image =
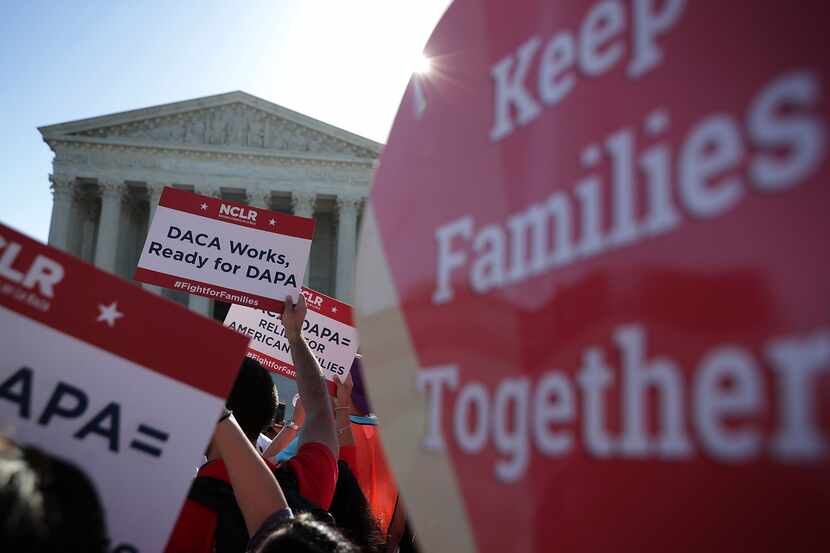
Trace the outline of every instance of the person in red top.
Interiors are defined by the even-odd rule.
[[[325,511],[329,508],[335,489],[337,478],[336,456],[339,446],[335,430],[333,413],[319,365],[300,334],[306,311],[305,300],[301,297],[295,306],[288,299],[282,318],[296,371],[299,393],[305,407],[305,426],[298,454],[283,466],[291,473],[296,481],[296,489],[302,499]],[[208,461],[199,471],[190,494],[182,509],[166,549],[166,553],[210,553],[214,551],[243,551],[248,538],[244,530],[244,525],[234,524],[234,520],[241,521],[239,510],[229,513],[217,510],[217,502],[227,504],[228,495],[233,493],[229,485],[228,472],[212,442],[207,451]],[[255,360],[245,358],[227,404],[248,439],[254,444],[259,434],[272,420],[276,412],[276,397],[272,381],[266,370]],[[291,491],[286,489],[286,495],[291,503]],[[211,493],[200,493],[209,487]]]
[[[284,553],[288,551],[299,553],[358,553],[360,549],[329,524],[316,518],[311,512],[305,512],[295,516],[281,487],[272,472],[243,431],[229,410],[225,409],[216,426],[212,440],[212,445],[227,467],[233,500],[237,503],[243,526],[242,534],[254,536],[246,543],[239,544],[233,549],[228,549],[226,544],[214,544],[214,551],[244,551],[248,553]]]

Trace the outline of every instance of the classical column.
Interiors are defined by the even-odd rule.
[[[98,210],[95,204],[87,200],[82,210],[81,239],[80,258],[89,263],[94,263],[94,256],[96,225],[98,218]]]
[[[309,218],[313,218],[316,199],[316,193],[309,191],[293,191],[291,201],[294,215]],[[309,285],[311,269],[311,258],[306,268],[305,276],[303,281],[303,285],[307,286]]]
[[[149,210],[148,223],[148,230],[150,224],[151,224],[165,184],[152,182],[146,184],[148,199]]]
[[[115,273],[121,210],[121,203],[124,188],[117,181],[104,181],[99,183],[99,189],[101,196],[101,212],[99,221],[97,242],[95,252],[95,265],[105,271]]]
[[[198,296],[190,294],[188,298],[188,306],[190,310],[203,315],[212,319],[212,300],[206,297]],[[205,186],[198,186],[193,188],[197,194],[219,198],[221,198],[221,189],[217,187]]]
[[[316,193],[307,191],[296,191],[292,193],[291,203],[292,201],[293,214],[302,217],[312,218],[314,213],[316,198]]]
[[[163,190],[164,185],[160,183],[148,182],[146,185],[148,197],[148,205],[149,207],[147,223],[147,227],[148,233],[151,224]],[[146,290],[159,295],[163,295],[163,291],[161,287],[146,283],[142,283],[142,287]]]
[[[73,196],[70,221],[70,229],[67,246],[66,250],[80,258],[82,254],[83,247],[82,243],[83,237],[83,230],[86,210],[83,204],[82,198],[77,190],[76,190]]]
[[[358,210],[362,201],[362,197],[346,195],[337,197],[338,226],[337,249],[336,294],[342,301],[351,302],[354,284]]]
[[[269,190],[255,189],[246,193],[248,204],[254,207],[264,209],[271,210],[271,200],[272,192]]]
[[[74,185],[74,179],[70,177],[55,175],[50,175],[51,187],[53,195],[53,206],[48,241],[49,244],[61,250],[68,251],[69,237],[71,217],[73,207]]]

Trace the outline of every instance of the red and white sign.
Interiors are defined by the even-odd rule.
[[[144,245],[135,275],[136,280],[218,300],[263,309],[281,310],[286,296],[297,299],[307,266],[314,229],[313,219],[279,213],[221,199],[203,196],[166,186],[163,192]]]
[[[373,405],[397,439],[386,443],[420,542],[426,551],[829,551],[830,473],[830,197],[830,58],[826,47],[830,5],[821,1],[736,0],[727,2],[678,0],[520,2],[501,0],[457,0],[447,12],[425,48],[433,69],[410,83],[382,157],[364,220],[357,279],[356,311]]]
[[[104,505],[113,550],[148,552],[162,551],[201,459],[245,351],[247,340],[188,310],[0,225],[0,426],[21,444],[31,445],[75,463],[93,480]]]
[[[352,307],[338,300],[304,287],[302,293],[306,299],[307,313],[303,327],[302,334],[319,363],[326,379],[333,384],[336,378],[343,382],[347,376],[358,349],[357,333],[353,321]],[[270,370],[293,379],[296,375],[289,347],[281,321],[281,313],[232,305],[225,318],[224,325],[250,338],[248,355],[256,359]]]

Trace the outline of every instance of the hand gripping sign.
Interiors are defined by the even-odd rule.
[[[104,507],[114,551],[162,552],[192,480],[194,466],[199,464],[245,351],[246,339],[182,308],[0,225],[0,426],[21,444],[31,445],[68,460],[82,468],[94,482]]]
[[[308,288],[303,288],[302,293],[305,297],[308,310],[303,326],[302,334],[319,363],[332,391],[335,379],[345,381],[358,348],[357,332],[353,325],[352,307],[347,304]],[[296,375],[289,346],[281,320],[281,314],[277,312],[247,308],[239,305],[231,305],[223,325],[250,337],[248,355],[258,360],[269,370],[293,379]]]
[[[166,187],[163,192],[148,233],[135,274],[136,280],[166,287],[226,302],[264,309],[281,310],[285,296],[298,299],[308,260],[314,228],[314,220],[251,207],[246,205]]]
[[[397,437],[386,445],[424,550],[481,551],[810,551],[830,549],[825,520],[830,504],[830,304],[828,121],[830,72],[825,29],[830,20],[827,2],[731,1],[652,0],[544,2],[456,0],[425,48],[434,69],[410,83],[380,162],[364,223],[358,267],[356,311],[374,406]]]

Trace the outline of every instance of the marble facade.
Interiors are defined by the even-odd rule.
[[[243,202],[259,207],[315,218],[317,224],[306,281],[312,288],[350,302],[353,287],[358,227],[363,204],[368,195],[371,177],[382,145],[243,92],[235,92],[42,127],[40,133],[55,155],[50,180],[54,201],[48,242],[126,280],[132,277],[149,224],[163,187],[172,185],[200,193]],[[209,300],[147,285],[153,291],[190,306],[194,311],[218,318],[224,313]]]

